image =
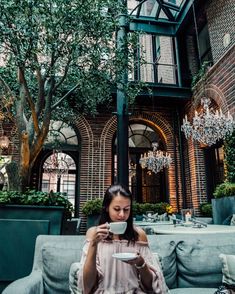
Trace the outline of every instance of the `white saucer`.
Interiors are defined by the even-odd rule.
[[[127,261],[135,259],[137,257],[136,253],[116,253],[112,254],[112,256],[113,257],[120,260],[125,261]]]

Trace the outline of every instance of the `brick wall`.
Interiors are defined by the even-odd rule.
[[[235,43],[235,0],[209,0],[206,11],[207,11],[208,28],[209,30],[210,40],[212,51],[213,59],[214,63],[218,61]],[[230,38],[231,42],[226,48],[223,44],[223,39],[225,34],[230,34]]]
[[[82,216],[81,232],[85,232],[86,218],[82,215],[81,210],[82,204],[88,199],[99,197],[102,198],[107,187],[111,184],[112,162],[112,144],[115,134],[117,126],[116,117],[111,114],[102,114],[104,115],[99,115],[94,118],[86,117],[78,117],[75,123],[81,137],[80,176],[80,193],[79,200],[80,216]],[[178,186],[181,200],[182,203],[181,183],[180,172],[178,171],[179,178],[176,184],[175,168],[180,169],[180,159],[178,149],[174,159],[174,133],[172,123],[172,108],[158,108],[158,110],[152,109],[149,112],[149,108],[145,107],[141,107],[141,109],[136,108],[130,117],[130,123],[134,123],[137,119],[139,123],[144,123],[150,125],[160,132],[167,147],[167,151],[172,155],[174,161],[170,168],[167,170],[167,174],[169,185],[169,193],[170,203],[177,209],[176,190],[176,186]]]
[[[235,45],[233,45],[207,72],[205,85],[203,82],[199,82],[196,86],[192,100],[187,106],[186,111],[190,120],[194,114],[194,112],[198,107],[201,99],[204,94],[213,101],[213,102],[217,107],[222,109],[223,113],[227,113],[229,111],[235,119],[235,93],[234,89],[235,79],[234,69],[235,59]],[[198,210],[199,204],[207,201],[206,188],[206,183],[205,164],[203,154],[203,150],[198,143],[193,144],[190,140],[187,142],[188,146],[188,155],[190,162],[189,170],[186,171],[187,175],[187,181],[190,181],[191,185],[191,193],[186,195],[189,202],[192,201],[192,206]]]

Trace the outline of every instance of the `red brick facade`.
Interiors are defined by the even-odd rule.
[[[207,164],[204,160],[203,150],[198,144],[191,141],[184,141],[183,148],[183,154],[184,162],[182,162],[180,151],[179,129],[176,133],[174,126],[174,117],[173,113],[175,110],[175,105],[162,106],[158,106],[144,107],[136,106],[129,119],[131,123],[135,122],[147,124],[160,133],[167,150],[172,156],[173,162],[167,173],[167,178],[170,204],[177,210],[185,206],[195,208],[198,214],[200,203],[207,202],[205,165]],[[201,99],[204,93],[225,113],[229,110],[231,114],[235,117],[235,93],[234,89],[235,81],[235,26],[233,13],[235,6],[234,0],[221,1],[209,0],[206,7],[211,46],[214,64],[208,71],[206,77],[206,83],[199,82],[196,86],[191,100],[184,109],[181,107],[188,115],[190,120],[198,107]],[[103,197],[104,192],[112,181],[112,148],[117,126],[116,116],[110,112],[94,117],[88,117],[78,116],[73,123],[80,135],[80,146],[78,154],[79,158],[78,200],[76,205],[77,213],[81,216],[81,206],[86,200],[97,197]],[[188,42],[187,46],[192,48],[188,56],[189,67],[193,73],[196,67],[194,44],[192,36],[187,36]],[[226,33],[230,33],[231,43],[225,48],[223,44],[223,38]],[[18,159],[18,150],[12,146],[11,153],[15,159]],[[80,230],[85,231],[85,219],[83,215],[82,229]],[[9,136],[10,132],[6,125],[6,134]],[[183,196],[183,182],[185,182],[185,193]],[[179,122],[182,123],[182,115]],[[182,174],[182,166],[184,166],[184,170]],[[184,174],[185,179],[181,178]]]
[[[235,91],[234,93],[235,76],[234,72],[235,66],[235,44],[208,70],[206,77],[206,83],[199,82],[196,86],[192,100],[190,104],[189,117],[191,117],[200,104],[200,100],[204,94],[213,101],[215,102],[218,107],[222,109],[223,113],[227,113],[229,111],[232,116],[235,117]],[[187,194],[187,198],[192,201],[192,205],[194,208],[198,208],[199,204],[207,201],[206,188],[205,163],[204,161],[203,150],[198,143],[194,144],[190,141],[188,141],[190,168],[187,172],[187,180],[191,182],[191,193]]]

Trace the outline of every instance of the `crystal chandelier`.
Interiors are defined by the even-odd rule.
[[[153,151],[149,151],[147,154],[141,155],[141,157],[139,161],[140,164],[143,169],[146,168],[150,170],[155,173],[156,173],[160,172],[164,167],[169,168],[170,164],[172,163],[172,159],[170,155],[170,154],[165,153],[165,156],[163,152],[164,151],[157,150],[158,146],[158,143],[152,143]]]
[[[181,129],[184,133],[187,139],[191,138],[196,141],[200,143],[205,145],[210,146],[214,144],[218,141],[225,138],[227,135],[231,135],[235,126],[233,118],[228,111],[227,117],[222,113],[221,109],[215,111],[209,108],[210,102],[209,98],[205,97],[201,99],[202,110],[198,113],[199,112],[195,111],[195,116],[194,116],[192,124],[187,120],[187,115],[185,115]]]
[[[50,175],[55,176],[55,174],[58,178],[62,176],[63,175],[68,174],[69,166],[68,162],[67,162],[65,154],[57,150],[53,150],[53,152],[51,156],[45,161],[44,166],[44,172]]]

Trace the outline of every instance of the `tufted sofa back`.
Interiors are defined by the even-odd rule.
[[[217,235],[211,234],[203,234],[199,235],[187,234],[183,235],[148,235],[150,247],[152,252],[157,253],[161,261],[166,282],[170,289],[175,288],[196,287],[215,288],[221,285],[222,279],[221,263],[219,257],[219,253],[230,254],[235,254],[235,236],[232,234],[221,234]],[[80,260],[85,236],[65,236],[39,235],[36,241],[33,269],[42,271],[45,293],[70,293],[68,283],[69,270],[72,263]]]

